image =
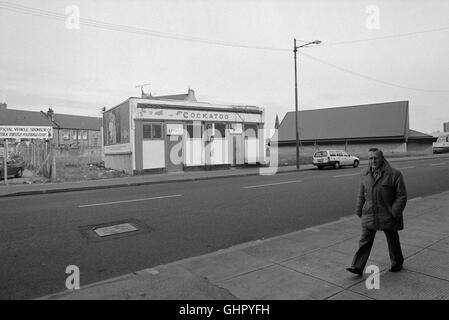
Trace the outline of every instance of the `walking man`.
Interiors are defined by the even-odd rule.
[[[396,272],[402,269],[404,259],[402,253],[398,231],[403,229],[403,211],[406,205],[407,199],[406,189],[403,177],[400,171],[393,169],[383,155],[382,151],[376,148],[369,149],[369,167],[361,171],[361,181],[356,204],[356,215],[361,218],[362,230],[359,246],[351,265],[347,270],[361,276],[370,254],[377,230],[383,230],[386,236],[391,264],[390,272]]]

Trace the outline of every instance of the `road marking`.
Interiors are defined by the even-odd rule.
[[[445,162],[441,163],[438,163],[430,164],[430,166],[435,166],[444,165],[447,163]]]
[[[242,188],[255,188],[269,186],[285,184],[293,183],[302,182],[302,180],[295,180],[291,181],[288,181],[276,183],[266,184],[250,186],[246,186]]]
[[[410,166],[408,167],[396,168],[399,170],[403,170],[416,168],[414,166]]]
[[[351,176],[360,175],[360,172],[356,173],[348,174],[339,175],[335,176],[333,176],[333,178],[337,178],[342,177]]]
[[[128,200],[118,201],[101,203],[84,205],[80,205],[79,208],[89,207],[96,206],[109,205],[122,203],[133,202],[143,201],[159,199],[170,198],[175,197],[179,197],[183,195],[169,195],[167,196],[163,196],[147,198],[138,199]]]

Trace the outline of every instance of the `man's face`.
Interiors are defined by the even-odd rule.
[[[381,167],[383,163],[383,158],[380,154],[380,153],[376,151],[377,152],[369,152],[369,164],[373,169],[377,169]]]

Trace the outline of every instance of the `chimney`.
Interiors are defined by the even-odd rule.
[[[47,116],[49,120],[54,121],[54,112],[52,108],[51,109],[50,107],[46,113]]]
[[[197,102],[196,98],[195,97],[195,91],[193,89],[189,88],[188,91],[188,95],[186,99],[187,101],[196,102]]]
[[[0,110],[6,110],[7,108],[7,103],[0,103]]]

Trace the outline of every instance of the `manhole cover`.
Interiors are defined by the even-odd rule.
[[[83,236],[84,236],[90,241],[100,241],[116,239],[124,237],[133,236],[145,233],[148,233],[152,231],[152,229],[144,223],[136,219],[128,219],[92,225],[82,226],[78,227]]]
[[[102,237],[129,232],[137,231],[139,229],[129,223],[123,223],[125,224],[121,224],[104,227],[99,228],[95,228],[94,231],[98,236]]]

